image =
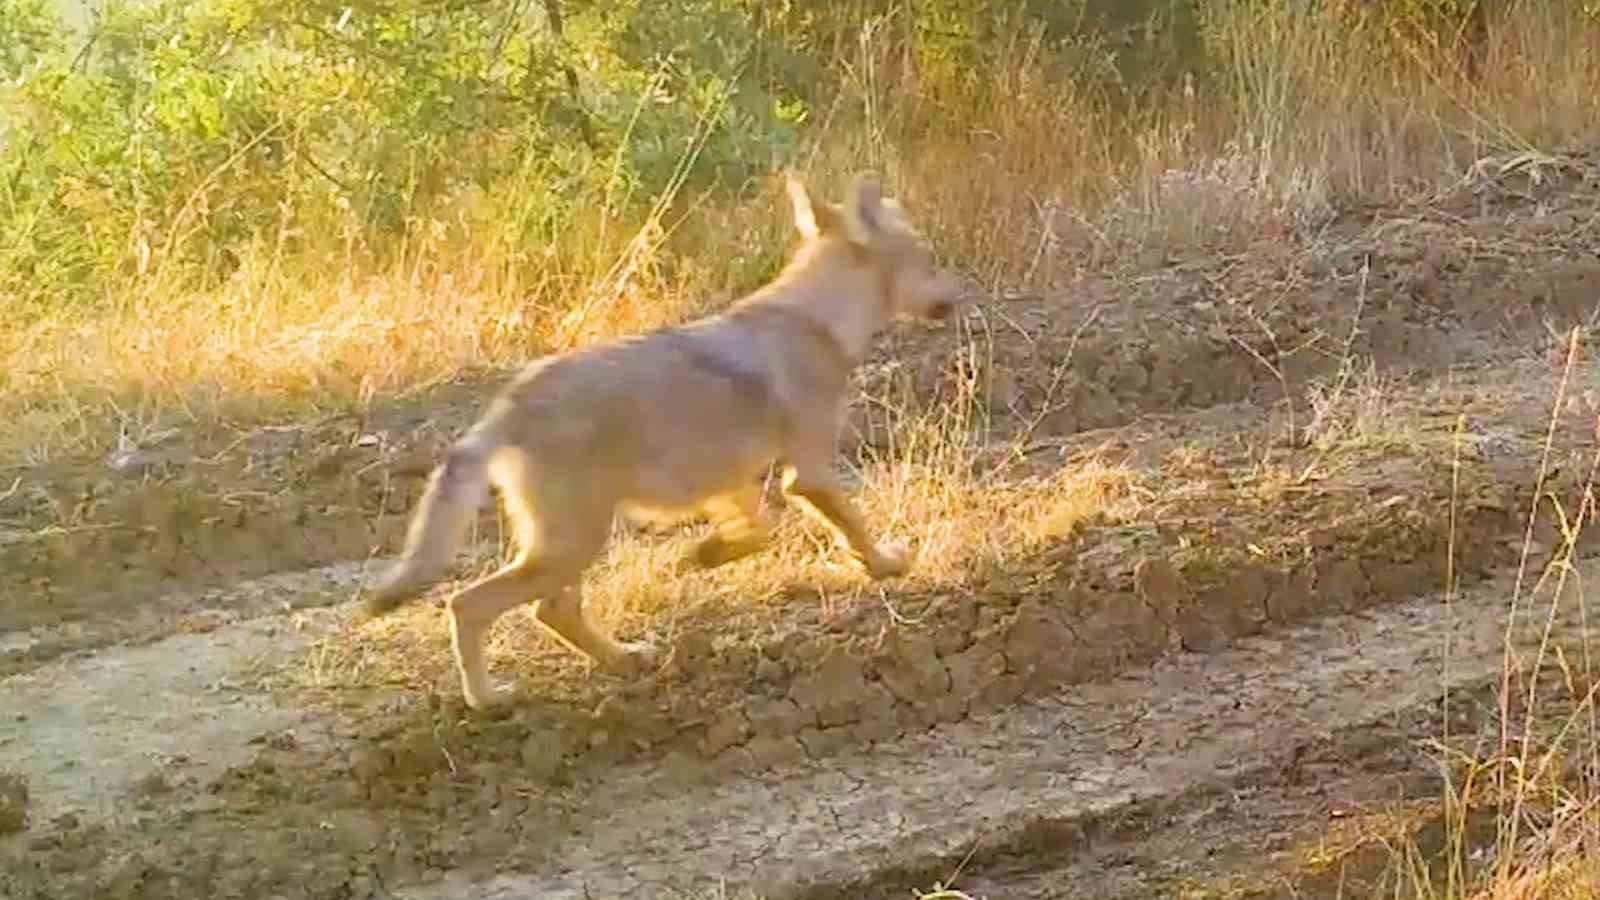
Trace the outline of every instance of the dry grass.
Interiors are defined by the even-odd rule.
[[[1146,250],[1214,249],[1306,235],[1326,222],[1337,201],[1415,196],[1452,181],[1489,150],[1552,148],[1592,136],[1591,99],[1600,88],[1594,25],[1574,10],[1532,5],[1494,26],[1483,47],[1483,75],[1467,78],[1459,54],[1340,3],[1316,13],[1232,1],[1207,5],[1207,32],[1224,66],[1209,80],[1127,96],[1114,90],[1093,45],[1061,50],[1019,24],[1004,34],[1003,66],[979,79],[930,59],[915,77],[905,74],[896,30],[871,23],[840,66],[848,89],[822,114],[798,167],[829,193],[859,167],[883,168],[944,253],[991,286],[1027,284],[1045,288],[1086,270],[1134,265]],[[104,451],[118,434],[153,424],[288,417],[309,409],[360,408],[374,399],[606,336],[676,321],[724,303],[770,271],[788,238],[775,181],[738,196],[668,192],[642,222],[602,217],[552,247],[518,247],[495,225],[488,197],[469,198],[435,215],[380,266],[348,222],[299,222],[287,214],[277,233],[239,247],[240,268],[225,288],[186,295],[160,263],[129,265],[126,282],[104,286],[113,303],[25,324],[0,314],[0,415],[15,424],[0,443],[0,457],[29,463],[65,452]]]
[[[1325,455],[1337,450],[1343,452],[1412,452],[1427,439],[1417,433],[1415,423],[1406,417],[1395,415],[1395,393],[1399,379],[1379,373],[1374,365],[1370,362],[1341,371],[1334,379],[1311,386],[1308,395],[1312,411],[1311,421],[1306,425],[1306,437],[1312,447]]]
[[[1431,900],[1516,900],[1596,896],[1600,854],[1600,714],[1594,705],[1600,682],[1588,636],[1559,634],[1555,626],[1562,609],[1575,610],[1586,629],[1589,621],[1586,593],[1578,568],[1578,542],[1594,513],[1593,491],[1600,464],[1600,449],[1592,455],[1581,496],[1576,501],[1538,492],[1529,514],[1521,567],[1506,609],[1505,649],[1491,746],[1463,744],[1463,737],[1449,734],[1450,695],[1444,694],[1446,731],[1441,737],[1442,763],[1449,774],[1441,804],[1446,846],[1436,858],[1426,860],[1413,843],[1400,843],[1393,862],[1404,895]],[[1551,420],[1539,476],[1542,483],[1553,455],[1557,423],[1566,409],[1582,352],[1580,327],[1569,334],[1564,368],[1551,406]],[[1552,563],[1536,574],[1528,565],[1536,518],[1555,521],[1561,541]],[[1518,651],[1512,639],[1520,629],[1540,635],[1532,653]],[[1486,841],[1477,837],[1485,818],[1494,826]]]

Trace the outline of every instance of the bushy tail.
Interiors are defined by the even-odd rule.
[[[450,448],[445,459],[433,472],[410,524],[404,549],[399,559],[368,596],[366,603],[369,613],[380,614],[396,608],[420,593],[446,569],[463,540],[467,530],[489,489],[488,464],[499,445],[485,435],[469,434]]]

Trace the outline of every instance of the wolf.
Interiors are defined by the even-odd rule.
[[[567,645],[609,670],[636,671],[655,665],[658,650],[648,642],[620,642],[597,626],[583,609],[580,576],[604,548],[617,513],[667,521],[703,514],[714,526],[684,562],[711,569],[761,550],[774,525],[761,508],[761,476],[778,464],[784,496],[826,527],[852,562],[875,580],[906,574],[912,556],[905,544],[876,541],[842,488],[833,464],[850,375],[868,353],[875,335],[896,318],[948,318],[962,303],[964,281],[937,263],[932,248],[873,174],[857,175],[843,204],[819,202],[792,176],[786,182],[800,243],[775,279],[716,314],[700,320],[535,360],[512,379],[431,473],[398,560],[367,595],[366,610],[380,616],[423,592],[449,564],[492,484],[499,491],[518,551],[510,563],[452,596],[446,605],[465,703],[475,711],[491,707],[506,695],[488,676],[483,637],[497,617],[514,606],[533,602],[535,619]]]

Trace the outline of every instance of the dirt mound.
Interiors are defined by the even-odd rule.
[[[1089,276],[1056,295],[1010,295],[986,307],[971,325],[970,352],[952,355],[945,340],[914,332],[891,335],[884,361],[865,370],[863,397],[893,397],[911,404],[952,403],[973,394],[988,408],[996,435],[1048,437],[1125,424],[1141,414],[1169,413],[1240,401],[1305,403],[1307,386],[1330,379],[1352,361],[1369,362],[1385,374],[1424,376],[1494,358],[1510,346],[1539,350],[1572,325],[1588,324],[1600,306],[1600,267],[1592,253],[1600,230],[1592,214],[1600,179],[1586,169],[1578,176],[1541,182],[1517,193],[1468,191],[1434,205],[1348,214],[1312,239],[1296,244],[1262,242],[1243,253],[1174,260],[1156,270]],[[884,444],[877,400],[856,409],[861,443]]]

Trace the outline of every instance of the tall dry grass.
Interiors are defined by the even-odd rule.
[[[1595,559],[1582,557],[1580,544],[1595,515],[1594,492],[1600,469],[1600,450],[1588,449],[1586,478],[1574,496],[1561,496],[1546,486],[1557,460],[1573,458],[1572,448],[1557,446],[1556,434],[1591,367],[1582,363],[1581,328],[1567,335],[1565,368],[1551,398],[1550,421],[1522,544],[1522,562],[1508,593],[1458,607],[1454,572],[1460,564],[1453,541],[1443,599],[1456,618],[1493,616],[1503,623],[1502,661],[1496,682],[1486,690],[1461,690],[1459,673],[1452,679],[1454,628],[1441,628],[1444,685],[1440,693],[1440,730],[1418,747],[1436,763],[1441,779],[1438,793],[1391,804],[1371,814],[1334,821],[1308,842],[1301,863],[1320,877],[1316,890],[1326,891],[1335,875],[1344,896],[1370,896],[1409,900],[1572,900],[1600,896],[1600,660],[1593,639],[1585,576],[1595,572]],[[1361,375],[1344,390],[1323,395],[1327,439],[1364,444],[1393,427],[1379,421],[1383,385]],[[1284,872],[1240,872],[1228,884],[1250,884],[1282,878]],[[1457,434],[1452,476],[1460,484],[1464,419]],[[1201,889],[1197,896],[1234,896]],[[1554,547],[1547,540],[1534,535],[1554,532]],[[1452,526],[1459,503],[1452,500]]]
[[[1159,253],[1245,248],[1257,240],[1291,240],[1315,231],[1344,203],[1414,198],[1449,182],[1491,149],[1555,149],[1591,137],[1600,78],[1596,23],[1575,6],[1525,2],[1489,24],[1477,78],[1461,66],[1461,48],[1409,31],[1361,4],[1281,5],[1229,0],[1203,8],[1211,69],[1134,92],[1108,65],[1096,39],[1054,44],[1020,20],[1003,28],[986,72],[908,53],[903,30],[874,19],[833,63],[843,86],[833,107],[818,111],[800,172],[830,194],[860,167],[885,170],[946,256],[990,286],[1049,288],[1087,270],[1125,269]],[[597,214],[547,247],[528,247],[510,240],[490,194],[467,195],[417,230],[397,252],[373,254],[350,221],[298,221],[286,213],[276,233],[238,247],[239,269],[222,288],[200,294],[182,290],[180,273],[136,265],[104,290],[110,303],[25,321],[0,312],[0,416],[9,422],[0,455],[28,463],[66,452],[103,450],[113,436],[195,420],[291,417],[310,409],[347,408],[606,336],[672,322],[718,307],[773,272],[790,236],[775,177],[741,192],[667,190],[640,221]]]
[[[1553,398],[1551,420],[1513,592],[1505,607],[1505,648],[1492,739],[1468,748],[1449,734],[1450,696],[1444,695],[1446,731],[1441,740],[1447,776],[1441,802],[1446,839],[1441,859],[1424,859],[1412,845],[1401,843],[1396,859],[1400,885],[1419,900],[1553,900],[1600,896],[1600,710],[1595,709],[1600,679],[1589,634],[1559,634],[1556,621],[1572,613],[1586,632],[1590,619],[1577,546],[1595,513],[1594,491],[1600,471],[1600,450],[1593,451],[1581,494],[1574,498],[1547,493],[1542,486],[1556,452],[1553,439],[1581,371],[1582,329],[1574,328],[1568,336],[1565,365]],[[1556,524],[1558,543],[1550,563],[1537,572],[1530,563],[1537,521]],[[1540,638],[1531,654],[1514,646],[1513,634],[1532,627]]]

